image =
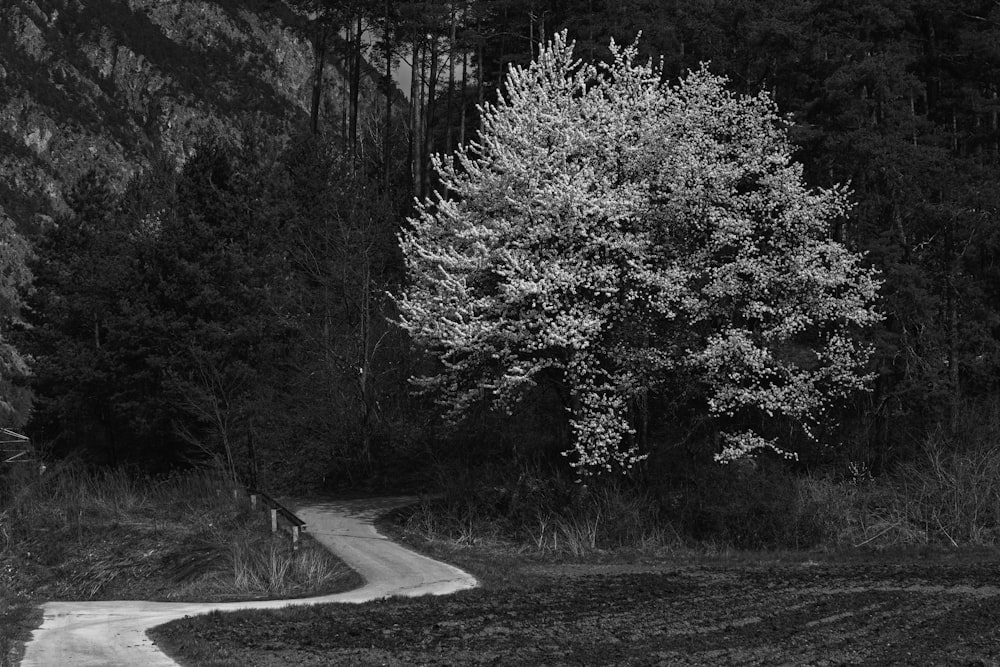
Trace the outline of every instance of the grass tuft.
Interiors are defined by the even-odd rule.
[[[593,488],[537,478],[521,472],[514,480],[481,485],[447,490],[443,498],[427,499],[407,510],[403,525],[403,533],[423,542],[444,542],[460,547],[485,546],[539,554],[579,556],[619,549],[646,551],[660,551],[677,547],[681,539],[678,533],[663,521],[657,502],[650,494],[620,485],[604,484]]]

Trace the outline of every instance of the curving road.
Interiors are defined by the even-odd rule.
[[[475,578],[460,569],[413,552],[387,539],[375,530],[373,520],[390,509],[412,503],[413,497],[389,498],[326,502],[302,508],[297,513],[307,524],[309,533],[361,575],[366,584],[349,592],[304,599],[218,603],[179,603],[134,601],[50,602],[43,606],[44,620],[27,645],[22,665],[42,667],[80,665],[121,666],[178,664],[156,648],[146,635],[147,629],[178,618],[215,611],[276,608],[292,605],[338,602],[357,603],[393,596],[441,595],[476,586]]]

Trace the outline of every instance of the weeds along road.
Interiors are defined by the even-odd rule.
[[[302,508],[297,513],[307,524],[309,533],[364,578],[366,583],[354,591],[305,599],[218,603],[175,603],[128,601],[50,602],[43,605],[44,620],[27,644],[22,666],[42,667],[80,665],[123,666],[176,664],[146,637],[148,628],[179,618],[216,611],[276,608],[294,605],[336,602],[357,603],[393,596],[441,595],[476,586],[475,578],[461,570],[411,551],[381,536],[374,528],[373,521],[382,514],[394,508],[414,502],[414,498],[398,497],[318,503]]]

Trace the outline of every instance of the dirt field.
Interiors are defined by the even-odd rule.
[[[362,605],[327,606],[283,612],[274,623],[240,614],[177,621],[156,634],[179,648],[172,653],[185,664],[246,665],[772,665],[989,665],[1000,664],[1000,560],[979,557],[973,561],[938,557],[924,562],[723,564],[693,567],[637,565],[527,565],[510,585],[467,591],[444,597],[390,600]]]

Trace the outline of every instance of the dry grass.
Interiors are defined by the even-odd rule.
[[[294,597],[345,590],[357,584],[357,575],[306,535],[296,552],[287,533],[271,534],[267,514],[252,512],[246,499],[223,476],[212,470],[193,471],[155,480],[120,470],[88,471],[76,465],[58,466],[41,476],[22,473],[0,477],[0,619],[0,659],[14,664],[12,651],[35,620],[34,608],[40,600],[131,599],[200,601]]]
[[[684,542],[670,524],[662,520],[653,498],[640,493],[626,491],[616,486],[604,486],[587,494],[579,501],[560,511],[538,510],[534,524],[524,528],[529,543],[540,553],[568,553],[574,556],[581,556],[593,552],[623,549],[644,552],[660,551],[680,546]]]
[[[994,420],[969,420],[969,425],[949,435],[940,430],[926,438],[923,456],[877,478],[860,466],[813,475],[797,475],[781,467],[765,466],[736,471],[714,467],[696,470],[688,487],[667,487],[667,493],[658,497],[640,488],[615,484],[593,485],[591,489],[534,476],[522,470],[466,480],[459,474],[441,477],[452,482],[440,500],[428,500],[411,510],[401,530],[419,543],[495,549],[512,553],[575,557],[620,552],[699,557],[728,553],[774,551],[849,552],[853,550],[993,548],[1000,544],[1000,412]]]
[[[819,508],[816,520],[821,523],[829,545],[877,548],[936,546],[959,547],[995,547],[1000,545],[1000,450],[989,443],[971,442],[958,445],[936,434],[927,441],[922,459],[902,465],[893,474],[859,483],[835,482],[822,478],[805,478],[797,482],[801,503]]]
[[[495,549],[542,555],[565,555],[578,556],[615,550],[658,552],[679,548],[683,541],[677,532],[660,517],[655,499],[634,490],[609,485],[588,491],[581,491],[565,503],[519,501],[513,513],[506,504],[498,513],[496,500],[478,497],[434,499],[425,499],[417,506],[407,509],[402,533],[422,542],[450,543],[459,547],[491,547]],[[535,501],[552,500],[536,493]]]

